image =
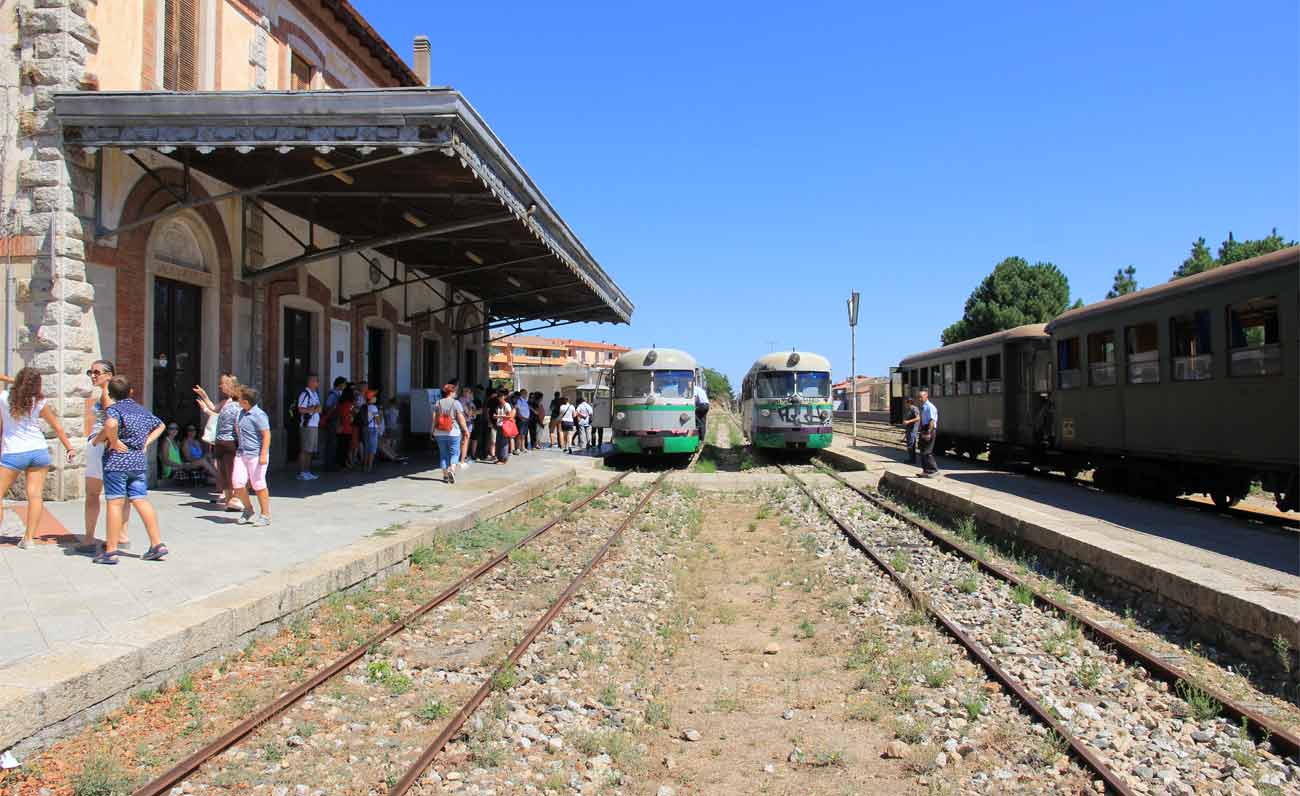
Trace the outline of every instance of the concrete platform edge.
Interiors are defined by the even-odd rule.
[[[887,471],[879,482],[881,489],[933,506],[947,513],[974,517],[980,526],[991,528],[1049,554],[1059,556],[1084,567],[1090,567],[1138,592],[1151,595],[1205,620],[1212,626],[1228,626],[1251,637],[1233,641],[1234,633],[1220,634],[1219,643],[1227,641],[1241,653],[1256,656],[1261,648],[1268,650],[1274,637],[1297,638],[1298,620],[1241,595],[1223,591],[1122,555],[1047,527],[977,503],[967,498],[936,488],[931,484]]]
[[[127,702],[135,691],[158,686],[246,644],[252,638],[274,634],[281,625],[336,592],[352,589],[407,567],[411,551],[441,535],[466,530],[479,521],[500,515],[575,478],[572,467],[552,473],[536,474],[499,491],[478,497],[457,508],[432,512],[388,537],[369,536],[288,569],[264,575],[221,593],[179,607],[167,613],[124,623],[111,643],[73,642],[54,652],[29,658],[0,670],[0,750],[11,749],[20,759]]]

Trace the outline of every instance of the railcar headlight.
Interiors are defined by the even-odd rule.
[[[761,411],[761,416],[765,417],[769,417],[771,413],[769,409],[764,409],[762,410]]]
[[[689,414],[683,411],[679,416],[679,420],[683,423],[687,422],[690,418]]]
[[[616,413],[615,418],[617,420],[624,420],[626,417],[626,413],[621,411]]]

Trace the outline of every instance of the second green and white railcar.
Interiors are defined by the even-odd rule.
[[[819,449],[829,447],[832,440],[831,364],[828,359],[815,353],[792,351],[765,355],[755,362],[742,383],[741,404],[742,420],[753,447],[772,449]]]

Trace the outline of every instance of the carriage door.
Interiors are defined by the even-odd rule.
[[[312,342],[311,337],[312,317],[310,313],[298,309],[284,308],[282,362],[282,397],[292,405],[296,405],[298,397],[305,388],[310,369]],[[295,412],[288,411],[287,404],[283,414],[286,431],[286,448],[289,461],[296,459],[300,449],[300,435],[298,418]]]
[[[202,287],[158,277],[155,281],[154,302],[153,413],[165,422],[175,422],[183,428],[192,424],[202,428],[198,409],[193,399],[192,387],[201,382],[200,369],[202,302]]]
[[[1009,426],[1005,431],[1004,439],[1014,444],[1027,445],[1032,443],[1032,424],[1034,400],[1033,383],[1034,352],[1031,346],[1020,344],[1006,349],[1009,356],[1004,368],[1004,400],[1007,404],[1006,420]]]
[[[895,424],[901,423],[903,418],[904,374],[898,367],[890,367],[889,411],[890,423]]]

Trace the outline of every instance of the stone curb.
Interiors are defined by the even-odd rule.
[[[241,646],[246,638],[273,633],[281,623],[331,595],[406,566],[412,551],[441,535],[465,530],[484,519],[497,516],[573,479],[576,471],[570,466],[553,473],[532,475],[503,489],[473,499],[459,507],[422,514],[421,521],[388,537],[369,536],[281,571],[271,573],[162,614],[123,623],[112,642],[79,641],[62,645],[56,651],[24,660],[0,670],[0,751],[12,747],[20,757],[68,734],[129,700],[132,691],[159,685]]]
[[[1008,536],[1023,540],[1033,546],[1090,567],[1141,592],[1146,592],[1180,606],[1211,623],[1220,623],[1255,637],[1267,646],[1276,635],[1296,640],[1300,621],[1300,613],[1293,602],[1291,615],[1263,602],[1266,592],[1249,592],[1242,588],[1221,589],[1188,576],[1157,567],[1089,541],[1015,516],[936,487],[929,483],[888,471],[881,479],[881,488],[937,507],[945,512],[973,516],[980,526],[993,528]]]

